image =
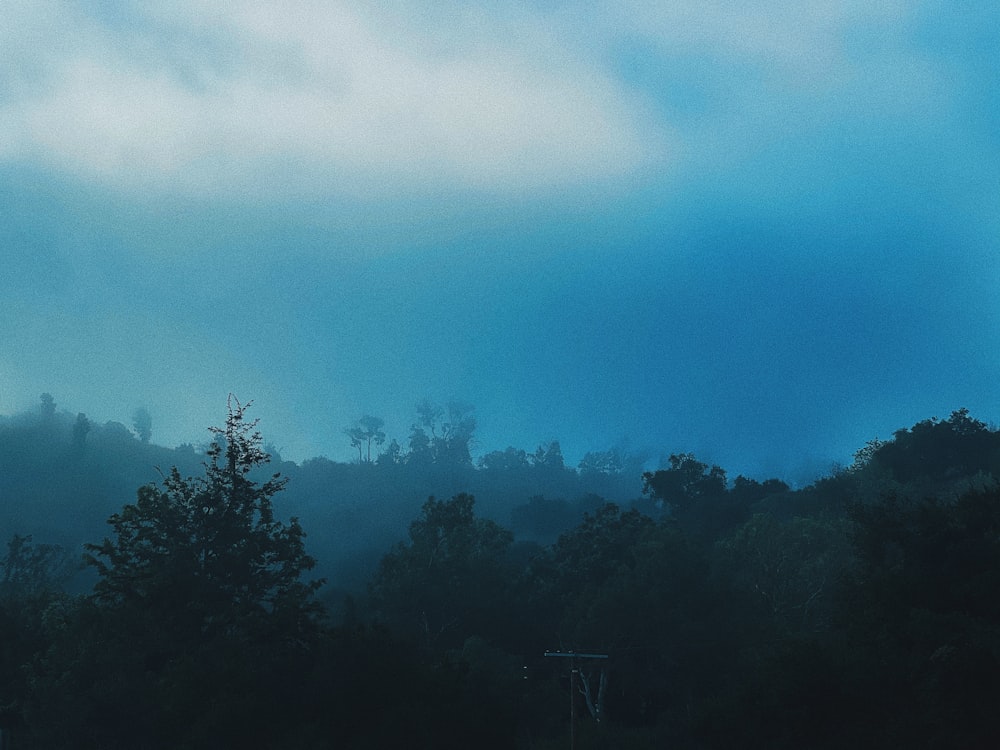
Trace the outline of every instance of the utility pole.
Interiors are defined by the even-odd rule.
[[[560,657],[570,659],[569,684],[570,712],[570,750],[575,750],[576,699],[575,696],[575,676],[578,671],[576,664],[578,659],[587,660],[601,660],[609,658],[607,654],[582,653],[577,652],[547,651],[544,654],[545,657]]]

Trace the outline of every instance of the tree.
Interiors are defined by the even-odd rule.
[[[581,475],[590,478],[601,475],[617,475],[622,471],[623,461],[621,454],[615,448],[607,451],[592,451],[585,454],[578,467]]]
[[[480,458],[479,467],[487,471],[506,472],[515,472],[525,470],[530,464],[526,451],[510,446],[503,451],[491,451]]]
[[[877,444],[869,460],[890,471],[895,479],[903,483],[909,483],[919,479],[937,481],[965,477],[979,472],[996,473],[1000,466],[1000,433],[991,430],[982,422],[970,417],[967,409],[959,409],[943,421],[933,418],[919,422],[909,429],[896,430],[893,440]]]
[[[24,725],[24,710],[30,694],[29,665],[43,653],[48,645],[44,624],[46,614],[56,603],[65,598],[63,587],[74,571],[64,550],[56,545],[33,544],[31,536],[14,535],[8,543],[6,553],[0,557],[0,676],[0,728],[19,734]]]
[[[426,432],[423,427],[415,424],[411,428],[411,432],[409,440],[409,449],[406,459],[406,463],[417,466],[425,466],[433,463],[434,459],[431,439]]]
[[[579,526],[561,535],[547,557],[533,561],[532,624],[549,632],[549,642],[564,650],[581,650],[611,654],[609,679],[614,688],[608,693],[608,718],[632,724],[655,723],[661,713],[678,729],[691,721],[691,707],[700,693],[714,690],[721,664],[732,657],[732,643],[724,631],[729,620],[727,592],[711,579],[708,563],[675,524],[660,523],[634,509],[624,511],[609,502],[586,516]],[[591,688],[599,693],[597,682]],[[580,691],[587,689],[581,680]]]
[[[403,463],[405,458],[402,448],[396,439],[392,439],[386,449],[377,456],[376,463],[381,466],[392,465],[399,465]]]
[[[643,474],[643,493],[657,502],[666,504],[676,520],[690,532],[711,538],[724,529],[745,520],[747,508],[730,503],[740,498],[728,496],[726,473],[721,467],[700,462],[690,453],[669,455],[669,468]]]
[[[417,405],[418,422],[412,426],[410,442],[410,461],[416,463],[433,463],[455,465],[472,465],[471,450],[476,423],[473,406],[462,401],[450,401],[445,409],[426,400]]]
[[[73,569],[68,560],[65,550],[58,545],[33,543],[31,535],[23,536],[15,534],[8,542],[6,554],[0,560],[0,605],[19,597],[34,597],[60,591],[72,575]]]
[[[53,397],[50,393],[46,392],[41,394],[40,398],[41,402],[41,411],[42,415],[46,420],[50,419],[55,415],[56,407]]]
[[[144,407],[139,407],[134,411],[132,419],[135,431],[141,442],[148,443],[150,439],[152,427],[152,419],[148,410]]]
[[[369,415],[363,415],[355,424],[344,431],[351,441],[351,446],[358,449],[359,455],[358,463],[372,463],[372,445],[380,446],[385,442],[384,421],[380,418]]]
[[[82,452],[85,447],[86,438],[92,427],[90,420],[82,412],[78,414],[73,426],[72,434],[73,440],[73,445],[76,450]]]
[[[840,579],[848,569],[850,561],[849,541],[844,521],[799,517],[782,521],[766,513],[757,513],[728,537],[718,542],[716,547],[729,569],[733,582],[761,607],[763,613],[782,634],[816,632],[829,627],[832,596]]]
[[[321,635],[321,608],[314,595],[321,582],[303,580],[315,563],[304,549],[304,533],[295,517],[285,524],[275,518],[272,499],[286,484],[277,473],[259,484],[252,474],[269,461],[254,421],[247,421],[244,407],[231,395],[225,428],[213,428],[216,438],[208,450],[204,476],[183,478],[175,466],[160,484],[140,487],[136,500],[108,519],[114,533],[100,544],[87,544],[85,560],[99,573],[93,594],[67,617],[36,677],[37,701],[33,714],[47,746],[75,746],[75,738],[85,733],[94,747],[229,747],[252,744],[274,746],[275,737],[295,726],[298,679]],[[258,719],[266,711],[273,717],[264,726]]]
[[[447,422],[443,423],[441,438],[437,451],[439,459],[449,463],[471,465],[471,452],[476,423],[473,405],[459,401],[450,401],[447,406]]]
[[[697,460],[692,453],[669,455],[669,468],[659,470],[654,473],[647,472],[643,477],[646,493],[668,503],[676,509],[683,510],[703,500],[721,495],[726,489],[726,473],[721,467],[708,465]]]
[[[560,588],[573,599],[583,592],[600,586],[630,560],[631,550],[648,530],[655,527],[654,520],[634,509],[623,511],[615,503],[604,503],[593,514],[587,513],[580,524],[561,535],[553,547],[555,568],[559,571]]]
[[[205,477],[183,479],[175,466],[163,481],[163,486],[148,485],[139,489],[137,502],[109,518],[115,538],[87,546],[86,562],[96,568],[100,578],[94,588],[97,599],[108,604],[135,604],[167,612],[179,604],[196,613],[197,627],[211,631],[235,628],[242,631],[280,618],[286,628],[294,620],[302,630],[309,626],[319,609],[312,596],[321,582],[303,582],[300,577],[315,565],[304,549],[304,531],[294,517],[287,525],[275,519],[271,498],[287,484],[277,473],[261,485],[249,478],[251,471],[269,462],[255,421],[246,421],[246,406],[230,395],[226,428],[211,428],[217,438],[208,449]]]
[[[528,539],[554,541],[560,533],[580,522],[583,513],[579,508],[562,499],[547,499],[541,495],[532,495],[526,503],[515,507],[511,511],[511,525],[520,540]]]
[[[417,637],[428,648],[455,647],[470,635],[485,635],[495,627],[504,603],[503,593],[510,578],[505,562],[505,556],[513,540],[512,533],[492,521],[476,518],[473,512],[474,498],[467,494],[460,494],[446,501],[439,501],[432,497],[423,505],[421,517],[411,523],[409,531],[410,542],[399,544],[383,558],[371,584],[372,599],[376,610],[385,621],[400,631]]]
[[[995,709],[1000,696],[1000,604],[996,595],[1000,565],[1000,489],[996,485],[986,490],[971,489],[957,498],[925,498],[918,500],[888,494],[875,504],[853,503],[849,508],[858,563],[842,586],[836,620],[842,624],[850,647],[846,661],[851,689],[859,697],[871,726],[863,726],[864,735],[881,746],[934,747],[993,747],[1000,732],[1000,720]]]
[[[875,437],[854,453],[854,459],[852,464],[846,471],[856,474],[862,472],[871,465],[878,452],[886,443]]]
[[[560,470],[564,468],[564,461],[559,441],[552,441],[547,446],[539,445],[537,449],[531,458],[534,466],[556,469]]]

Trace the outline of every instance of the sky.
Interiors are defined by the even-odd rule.
[[[125,424],[139,405],[153,414],[153,441],[167,445],[208,440],[206,427],[223,422],[227,394],[252,401],[264,435],[287,459],[352,456],[344,428],[366,413],[383,417],[389,434],[405,443],[417,402],[459,400],[476,406],[478,452],[559,440],[570,463],[590,450],[648,451],[652,459],[683,450],[744,476],[806,480],[845,462],[870,439],[965,406],[986,422],[1000,421],[1000,13],[994,3],[917,0],[662,0],[658,2],[389,2],[145,0],[8,0],[0,33],[0,414],[35,408],[41,392],[51,392],[59,408]]]

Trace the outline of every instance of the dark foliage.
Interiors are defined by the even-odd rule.
[[[266,727],[253,728],[259,716],[288,700],[286,689],[294,683],[293,665],[301,663],[318,638],[320,608],[313,595],[320,582],[302,580],[314,563],[304,550],[303,531],[294,519],[288,525],[275,520],[271,499],[285,484],[277,474],[261,485],[249,478],[250,471],[267,461],[254,422],[246,422],[243,406],[233,399],[225,427],[208,453],[204,477],[183,479],[175,467],[159,486],[142,486],[137,501],[109,518],[115,535],[99,545],[89,545],[86,560],[99,574],[93,595],[51,614],[47,624],[51,645],[33,665],[34,696],[30,709],[40,740],[58,746],[78,742],[84,747],[218,747],[283,733],[286,719],[276,719]]]
[[[675,453],[661,470],[644,474],[645,496],[630,498],[622,475],[637,468],[615,451],[590,453],[578,472],[565,467],[558,445],[486,453],[477,469],[468,456],[475,422],[468,407],[423,405],[408,451],[392,445],[375,458],[367,452],[383,440],[376,418],[358,425],[359,462],[347,466],[322,459],[268,473],[260,435],[236,401],[206,452],[160,450],[118,424],[94,425],[57,410],[50,396],[30,418],[0,424],[0,458],[7,467],[31,466],[40,488],[0,471],[0,489],[25,493],[23,516],[37,525],[48,510],[83,520],[118,491],[109,455],[204,460],[200,476],[176,467],[110,516],[110,538],[86,548],[95,580],[87,596],[66,593],[73,570],[62,548],[14,534],[0,560],[0,726],[16,748],[370,748],[399,747],[556,748],[567,744],[572,701],[577,748],[993,748],[1000,732],[1000,498],[996,433],[961,409],[945,421],[927,420],[861,450],[854,465],[796,491],[779,480],[727,479],[724,469]],[[311,511],[312,548],[327,549],[343,538],[355,553],[381,545],[352,575],[370,587],[335,600],[337,625],[324,618],[302,525],[291,514],[303,507]],[[606,654],[608,658],[576,661],[543,656],[553,650]],[[373,529],[379,523],[410,530],[404,542]],[[623,495],[614,503],[586,490],[616,487]],[[432,487],[448,489],[444,501],[414,495]],[[59,500],[72,478],[80,504]],[[349,497],[319,508],[304,497]]]

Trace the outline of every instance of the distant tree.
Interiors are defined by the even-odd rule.
[[[504,471],[508,472],[521,470],[529,466],[529,459],[527,453],[522,449],[509,447],[502,451],[491,451],[480,458],[479,463],[480,467],[488,471]]]
[[[448,421],[444,426],[444,436],[446,443],[449,457],[462,463],[471,463],[471,450],[473,446],[474,434],[477,425],[473,405],[460,401],[450,401],[448,405]]]
[[[433,463],[434,459],[432,444],[431,439],[423,427],[415,424],[411,427],[411,431],[409,441],[409,450],[405,460],[408,464],[420,466],[427,465]]]
[[[78,414],[73,426],[72,434],[74,447],[80,452],[84,449],[87,435],[90,431],[92,427],[90,420],[82,412]]]
[[[56,407],[53,397],[50,393],[46,392],[41,394],[40,398],[41,402],[41,411],[43,418],[48,419],[55,415]]]
[[[530,497],[527,503],[514,507],[511,512],[511,524],[519,539],[525,537],[552,542],[563,532],[580,522],[583,512],[565,500],[561,499],[548,500],[539,494]]]
[[[703,500],[725,494],[727,484],[725,471],[719,466],[711,466],[697,460],[692,453],[670,454],[669,461],[669,468],[643,474],[644,492],[671,505],[676,510],[683,511],[691,508]]]
[[[410,462],[417,464],[426,463],[434,463],[456,465],[471,465],[472,461],[471,453],[476,423],[473,406],[462,401],[451,401],[445,409],[426,400],[417,406],[418,420],[411,428],[410,447]]]
[[[741,482],[738,492],[728,493],[726,473],[721,467],[700,462],[690,453],[670,455],[669,468],[643,474],[643,493],[656,502],[662,504],[687,531],[707,541],[717,538],[723,532],[746,520],[750,512],[748,500],[752,497],[745,482]]]
[[[558,469],[563,469],[565,465],[559,441],[552,441],[547,446],[539,445],[535,452],[531,457],[532,462],[534,466]]]
[[[144,407],[138,407],[133,414],[133,427],[141,442],[148,443],[151,437],[152,423],[152,419],[148,410]]]
[[[617,475],[622,471],[623,461],[621,454],[615,449],[604,451],[592,451],[585,454],[578,466],[580,472],[582,476],[607,475]]]
[[[444,414],[443,408],[425,399],[417,405],[418,425],[430,432],[433,436],[437,437],[437,429],[438,423]]]
[[[391,439],[385,450],[380,453],[375,462],[380,465],[398,465],[403,463],[405,459],[402,448],[396,439]]]
[[[350,439],[352,447],[357,448],[359,454],[358,463],[372,463],[372,445],[380,446],[385,442],[384,421],[380,418],[369,415],[364,415],[353,425],[343,431]]]
[[[0,606],[18,598],[43,594],[61,590],[72,574],[73,568],[64,549],[58,545],[33,543],[31,535],[23,536],[15,534],[8,542],[6,553],[0,559]]]

